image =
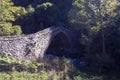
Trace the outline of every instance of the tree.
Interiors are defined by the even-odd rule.
[[[89,44],[92,40],[90,39],[93,39],[98,32],[100,32],[102,36],[102,53],[105,53],[105,38],[104,29],[109,23],[113,22],[114,17],[118,14],[114,12],[116,9],[118,5],[118,0],[74,0],[72,9],[71,10],[68,17],[69,19],[69,23],[73,26],[80,26],[77,28],[81,27],[80,28],[84,30],[84,29],[87,30],[87,34],[85,33],[87,36],[88,44],[89,46]]]
[[[14,5],[11,0],[0,0],[0,15],[1,13],[0,18],[0,36],[7,36],[14,35],[18,35],[19,32],[19,36],[22,32],[20,28],[20,26],[14,25],[11,23],[13,22],[18,18],[26,14],[27,14],[27,13],[23,7],[18,7],[14,6]]]
[[[99,29],[101,30],[102,40],[102,51],[104,55],[106,52],[105,46],[106,48],[105,43],[105,36],[104,29],[112,20],[112,18],[116,16],[116,13],[113,11],[117,8],[118,4],[117,0],[109,0],[105,1],[107,0],[103,0],[93,1],[93,0],[89,3],[93,4],[90,6],[91,8],[94,12],[96,16],[99,23]]]

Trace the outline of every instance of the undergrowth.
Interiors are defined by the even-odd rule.
[[[101,75],[103,74],[98,74],[97,71],[94,75],[92,71],[90,72],[88,72],[84,71],[84,69],[88,71],[89,71],[89,67],[79,67],[79,68],[74,65],[69,59],[65,58],[57,58],[59,57],[51,58],[47,58],[42,61],[36,61],[36,59],[31,60],[33,61],[20,60],[12,58],[10,55],[5,55],[1,57],[0,58],[0,80],[119,80],[120,78],[115,74],[107,74]]]

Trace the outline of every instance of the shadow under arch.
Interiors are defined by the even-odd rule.
[[[71,46],[70,41],[68,37],[65,33],[61,32],[57,33],[54,37],[53,35],[53,39],[52,37],[49,45],[47,49],[45,54],[43,55],[49,55],[62,56],[66,56],[67,54],[67,52],[70,47]]]

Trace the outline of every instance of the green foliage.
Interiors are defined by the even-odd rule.
[[[0,1],[0,15],[1,13],[0,17],[0,21],[4,21],[4,22],[8,21],[6,22],[11,21],[15,21],[16,19],[17,18],[21,16],[26,14],[27,13],[23,7],[18,7],[14,6],[13,2],[10,0],[3,0],[5,1],[1,0]]]
[[[43,7],[45,10],[48,8],[53,6],[53,4],[49,2],[44,2],[46,3],[43,3],[37,6],[37,8]]]
[[[14,25],[11,23],[20,17],[27,14],[27,13],[25,9],[26,8],[20,7],[18,7],[14,6],[13,2],[10,0],[3,0],[5,1],[1,0],[0,1],[0,15],[1,13],[0,18],[0,36],[7,36],[16,35],[20,35],[22,32],[20,28],[20,26],[16,25]]]
[[[12,27],[12,23],[8,22],[3,22],[1,23],[0,24],[0,36],[7,36],[16,35],[20,35],[22,32],[20,26],[17,25],[13,26]]]
[[[1,23],[0,26],[0,36],[5,36],[3,35],[7,36],[8,34],[8,37],[11,33],[11,28],[12,24],[10,23]]]
[[[19,25],[14,25],[16,26],[13,26],[11,31],[12,31],[11,35],[21,35],[22,33],[22,31]]]
[[[29,5],[26,9],[27,12],[29,13],[33,13],[35,11],[34,7],[31,6],[33,5]]]
[[[81,33],[83,34],[80,41],[81,44],[85,45],[85,49],[86,53],[95,53],[95,54],[99,53],[108,54],[112,54],[118,51],[116,54],[119,54],[119,48],[117,51],[116,48],[117,46],[114,45],[114,48],[112,44],[116,44],[116,41],[112,40],[112,38],[110,39],[109,40],[110,36],[115,38],[113,39],[119,40],[119,35],[118,33],[116,34],[117,30],[115,29],[116,27],[119,23],[116,24],[117,19],[118,20],[120,13],[119,15],[120,1],[118,0],[74,0],[72,5],[73,5],[68,15],[69,24],[74,27],[80,29],[81,29]],[[116,39],[115,36],[116,35],[117,35]],[[111,45],[111,50],[110,48]],[[110,28],[111,26],[111,30]],[[113,51],[113,47],[114,49]],[[108,43],[109,42],[111,43]]]
[[[98,71],[93,76],[92,71],[89,71],[92,68],[88,67],[89,70],[88,71],[88,75],[87,72],[83,72],[79,69],[82,69],[82,66],[81,68],[77,68],[74,66],[73,65],[69,60],[69,59],[64,58],[60,58],[50,59],[46,58],[49,60],[46,62],[41,63],[37,62],[34,58],[32,61],[25,61],[17,60],[11,57],[10,54],[6,53],[1,53],[3,55],[0,58],[0,80],[12,80],[10,79],[15,80],[34,80],[32,79],[37,80],[103,80],[104,78],[104,77],[108,80],[114,80],[112,79],[116,80],[120,78],[118,77],[117,79],[117,75],[113,74],[115,75],[114,77],[111,73],[112,76],[109,75],[111,74],[105,75],[97,75]],[[42,65],[42,68],[39,72],[38,67],[41,67]],[[93,71],[95,71],[95,67],[94,69]],[[2,68],[2,73],[1,71]],[[9,69],[10,71],[7,70]],[[73,67],[75,68],[72,68]]]
[[[115,12],[115,11],[119,5],[119,4],[118,0],[110,0],[104,1],[106,0],[100,0],[96,1],[90,0],[84,1],[86,0],[74,0],[73,3],[73,5],[68,15],[68,19],[70,24],[75,27],[77,26],[80,27],[86,27],[86,29],[91,28],[95,30],[96,29],[91,27],[95,26],[93,27],[97,27],[97,26],[101,28],[102,27],[104,27],[102,26],[107,25],[112,19],[114,17],[117,15],[119,15],[119,14]],[[103,17],[104,19],[106,21],[103,21]],[[101,24],[103,24],[105,25],[101,26]],[[97,24],[98,23],[100,23],[100,25]],[[98,28],[96,31],[98,30],[99,32]],[[102,23],[101,22],[102,20]]]
[[[29,80],[34,80],[32,79],[39,80],[60,80],[64,78],[70,80],[69,79],[71,78],[67,75],[64,77],[65,73],[61,71],[65,71],[64,70],[60,71],[61,72],[53,70],[51,71],[47,71],[47,72],[44,70],[43,70],[40,72],[36,72],[35,69],[37,69],[37,65],[40,63],[37,63],[37,62],[33,60],[31,64],[31,62],[27,62],[21,63],[20,61],[19,64],[21,64],[26,65],[26,69],[27,67],[26,71],[22,72],[20,71],[20,72],[16,72],[20,70],[21,68],[16,65],[15,64],[13,68],[15,69],[11,69],[14,71],[10,72],[6,73],[7,72],[1,73],[0,74],[0,79],[3,80],[11,80],[9,79],[17,80],[21,79],[24,80],[28,79]],[[18,61],[13,60],[10,56],[6,55],[4,55],[4,56],[0,58],[1,65],[0,66],[0,70],[2,65],[3,65],[3,62],[6,63],[4,65],[7,65],[9,62],[9,66],[8,67],[12,66],[11,65],[11,64],[16,63],[18,63]],[[16,71],[15,67],[16,68],[19,69],[19,70]],[[63,64],[65,64],[64,61]],[[62,64],[61,62],[60,64]],[[59,66],[59,63],[58,64]]]

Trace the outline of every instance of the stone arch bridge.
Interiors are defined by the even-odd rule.
[[[67,39],[66,41],[68,41],[69,45],[70,48],[74,48],[74,50],[77,46],[78,41],[77,36],[78,38],[78,32],[74,30],[65,28],[63,27],[51,27],[49,28],[48,28],[44,30],[40,31],[36,33],[24,36],[19,36],[5,37],[7,36],[0,37],[0,55],[9,54],[14,57],[20,59],[32,59],[33,57],[37,58],[42,57],[40,58],[44,57],[44,55],[50,44],[56,35],[57,38],[58,35],[62,35],[63,36],[59,36],[61,40],[65,41],[65,39]],[[59,43],[59,40],[58,41]]]

